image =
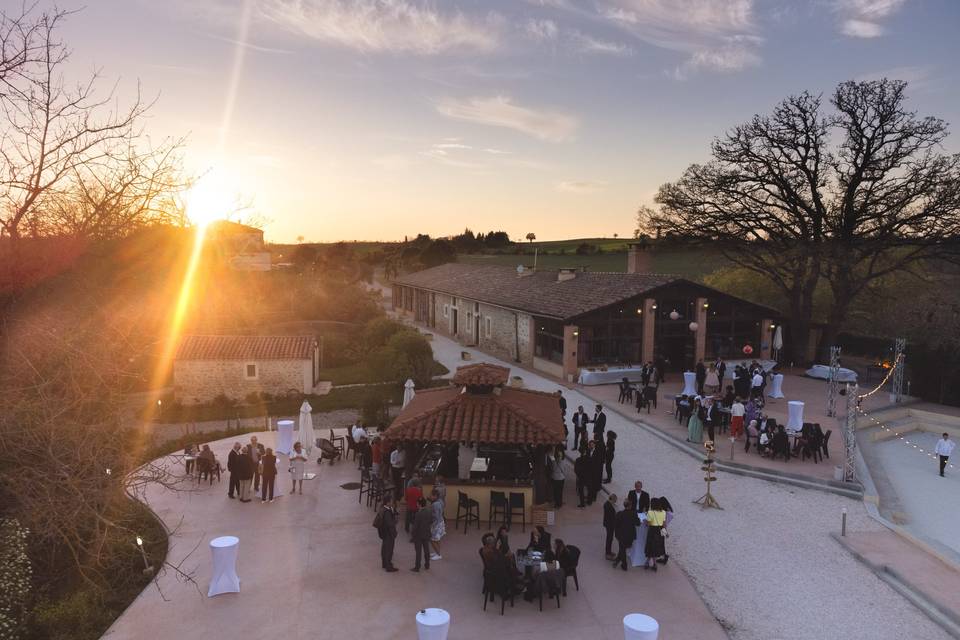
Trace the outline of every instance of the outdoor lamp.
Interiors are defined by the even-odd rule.
[[[636,309],[637,314],[642,314],[642,308],[637,308],[637,311]]]
[[[657,309],[657,304],[654,303],[651,307],[654,311],[655,310]]]
[[[695,332],[699,329],[699,324],[696,322],[692,322],[688,324],[690,331]]]
[[[143,546],[143,541],[141,537],[137,535],[136,539],[137,545],[141,547]]]
[[[703,308],[706,309],[710,308],[709,307],[709,302],[704,302],[703,304]]]
[[[669,317],[672,320],[678,320],[680,317],[680,315],[675,309],[670,312]]]

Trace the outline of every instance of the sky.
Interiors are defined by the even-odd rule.
[[[251,214],[264,221],[267,241],[397,240],[423,232],[435,236],[502,229],[517,239],[531,232],[541,240],[633,234],[637,206],[651,203],[660,184],[677,179],[688,165],[707,160],[711,139],[756,114],[769,112],[780,99],[805,90],[828,94],[844,80],[890,77],[909,81],[910,107],[956,124],[945,151],[960,151],[960,3],[955,0],[211,0],[91,0],[75,7],[66,0],[61,7],[79,10],[66,21],[61,36],[72,50],[70,73],[102,72],[104,90],[116,84],[120,102],[137,89],[156,101],[144,125],[152,138],[187,136],[185,164],[217,191],[252,204]]]

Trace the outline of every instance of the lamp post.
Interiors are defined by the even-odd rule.
[[[144,567],[143,572],[146,575],[152,574],[154,569],[150,564],[148,560],[145,552],[143,548],[143,541],[141,537],[137,535],[136,540],[137,546],[140,552],[144,563]]]

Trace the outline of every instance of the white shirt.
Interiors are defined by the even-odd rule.
[[[739,402],[734,402],[731,408],[731,416],[736,417],[738,416],[742,418],[745,414],[745,408],[743,404]]]
[[[949,457],[951,453],[955,446],[954,442],[948,439],[941,438],[937,443],[935,450],[935,453],[940,456],[944,456]]]
[[[361,438],[368,436],[364,428],[360,426],[354,425],[352,428],[351,434],[353,439],[356,443],[360,443]]]
[[[395,449],[391,454],[390,458],[390,462],[393,467],[397,467],[402,468],[405,466],[405,455],[403,451],[399,449]]]
[[[755,373],[752,379],[752,387],[756,388],[763,386],[763,376],[759,373]]]

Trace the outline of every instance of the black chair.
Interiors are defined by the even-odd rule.
[[[833,430],[829,429],[825,432],[822,443],[822,453],[828,460],[830,457],[828,448],[828,444]]]
[[[344,452],[344,438],[341,436],[335,436],[332,427],[329,431],[329,442],[340,454],[342,456]]]
[[[579,587],[577,569],[581,552],[579,548],[573,545],[567,545],[566,548],[570,553],[570,559],[571,565],[562,568],[564,572],[564,576],[563,589],[562,593],[565,598],[567,596],[566,583],[568,577],[573,577],[575,584],[576,590],[579,591]]]
[[[505,492],[499,491],[490,491],[490,500],[488,512],[488,528],[492,528],[493,519],[499,514],[502,518],[502,522],[507,523],[507,513],[509,506]]]
[[[508,575],[499,575],[494,571],[489,568],[483,558],[482,548],[479,552],[484,569],[483,572],[483,581],[482,594],[484,598],[483,609],[485,612],[488,601],[493,601],[495,596],[501,597],[501,615],[504,615],[505,605],[508,599],[513,608],[515,593],[511,587]]]
[[[383,498],[384,492],[384,486],[383,479],[378,476],[373,476],[367,492],[367,506],[373,506],[376,510]]]
[[[538,583],[537,588],[539,600],[539,610],[543,612],[543,601],[544,591],[547,591],[548,598],[556,599],[558,608],[561,607],[560,597],[564,590],[562,587],[558,587],[547,581],[545,573],[541,573],[536,578]]]
[[[358,449],[357,445],[352,436],[350,435],[348,429],[348,433],[343,440],[347,449],[343,455],[344,461],[348,458],[351,453],[353,454],[353,460],[356,461],[357,457]]]
[[[464,519],[464,534],[466,534],[470,521],[476,521],[478,530],[480,529],[479,504],[477,500],[469,498],[466,493],[458,490],[458,498],[457,511],[455,519],[455,530],[458,528],[460,519]]]
[[[509,510],[507,513],[507,520],[508,526],[512,525],[512,519],[514,515],[521,515],[522,521],[522,531],[525,531],[525,497],[523,493],[514,492],[510,492],[509,497]]]
[[[358,499],[358,503],[362,503],[363,497],[366,492],[367,495],[371,491],[372,483],[372,477],[368,469],[362,469],[360,476],[360,483]]]

